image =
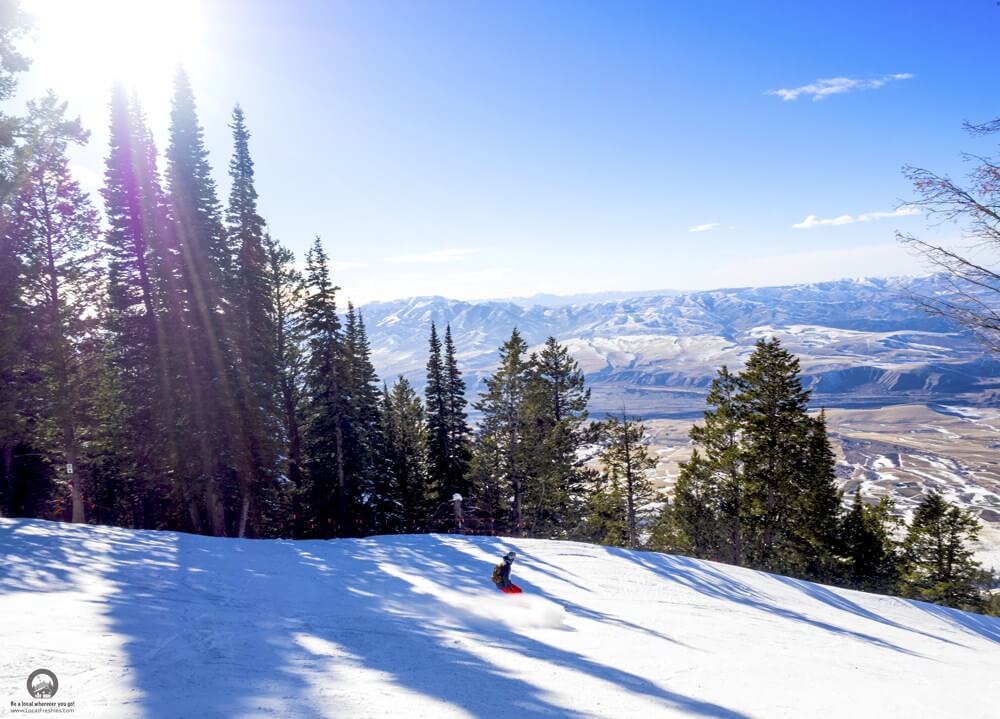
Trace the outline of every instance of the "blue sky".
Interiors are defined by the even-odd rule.
[[[911,193],[899,169],[908,163],[961,174],[960,151],[986,152],[990,141],[966,137],[961,121],[985,121],[1000,113],[995,91],[1000,10],[991,0],[900,2],[473,2],[198,0],[150,0],[124,18],[119,0],[26,0],[39,14],[36,65],[23,84],[26,96],[52,86],[93,131],[92,144],[73,158],[86,184],[97,185],[106,146],[106,108],[112,76],[123,73],[138,86],[161,144],[165,141],[170,69],[179,56],[192,76],[222,197],[228,189],[229,111],[238,100],[246,110],[262,208],[272,232],[300,255],[319,233],[337,264],[337,282],[356,303],[425,293],[470,298],[625,289],[690,289],[918,272],[922,266],[893,240],[897,228],[953,243],[959,230],[951,226],[925,229],[925,218],[897,211]],[[70,19],[69,5],[89,7]]]

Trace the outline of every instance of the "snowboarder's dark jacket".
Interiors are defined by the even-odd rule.
[[[499,580],[496,585],[501,589],[509,587],[512,583],[510,579],[510,575],[512,563],[505,558],[500,565]]]

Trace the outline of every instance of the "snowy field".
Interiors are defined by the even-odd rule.
[[[14,715],[11,703],[30,700],[25,683],[32,670],[47,667],[59,677],[57,699],[75,703],[71,716],[101,718],[374,717],[724,717],[877,717],[994,719],[1000,715],[1000,621],[916,602],[843,590],[707,562],[565,542],[433,535],[326,541],[237,540],[10,519],[0,522],[0,715]],[[492,563],[510,547],[518,551],[513,578],[530,594],[520,599],[501,595],[488,583]]]

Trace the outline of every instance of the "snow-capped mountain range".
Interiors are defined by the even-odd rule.
[[[552,297],[466,302],[431,296],[368,304],[362,308],[378,373],[389,381],[400,373],[422,386],[430,323],[450,324],[471,395],[477,393],[481,380],[496,366],[497,350],[516,326],[532,347],[552,335],[567,345],[584,370],[593,392],[592,409],[596,412],[620,410],[624,403],[630,412],[650,416],[688,416],[701,412],[705,390],[719,366],[739,367],[760,337],[777,336],[802,359],[803,369],[816,403],[834,407],[868,407],[939,400],[996,403],[1000,386],[1000,362],[988,355],[975,337],[941,317],[930,316],[920,308],[914,297],[947,295],[952,290],[941,275],[918,278],[870,278],[778,287],[724,289],[683,293],[659,292],[643,297],[620,292],[604,298],[568,303]]]

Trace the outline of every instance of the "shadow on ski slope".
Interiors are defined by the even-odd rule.
[[[509,711],[523,717],[590,716],[552,702],[551,693],[486,660],[453,639],[456,632],[476,644],[503,650],[519,660],[535,660],[610,683],[618,693],[644,696],[692,716],[746,719],[747,714],[671,691],[645,678],[527,636],[474,610],[457,613],[428,587],[419,592],[418,579],[429,577],[438,586],[488,602],[503,601],[488,582],[490,561],[475,559],[448,538],[389,538],[327,541],[273,541],[218,539],[175,533],[74,526],[28,520],[5,520],[0,536],[0,591],[60,592],[103,581],[102,608],[113,632],[123,639],[128,679],[138,694],[108,697],[111,703],[131,702],[136,716],[164,719],[180,717],[227,718],[263,711],[308,719],[351,714],[365,698],[351,695],[350,671],[383,675],[391,686],[458,707],[475,716],[497,716]],[[526,591],[559,604],[569,614],[643,631],[670,642],[671,638],[610,615],[554,598],[521,579]],[[457,540],[496,557],[500,539]],[[574,583],[567,573],[527,554],[525,563]]]

